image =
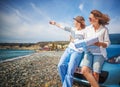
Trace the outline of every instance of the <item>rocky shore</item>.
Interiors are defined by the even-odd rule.
[[[57,66],[59,59],[63,52],[63,51],[56,52],[54,51],[45,51],[43,52],[35,53],[31,55],[10,61],[8,61],[0,63],[0,87],[61,87],[61,84],[59,76],[57,70]],[[78,85],[74,85],[73,87],[78,87]]]

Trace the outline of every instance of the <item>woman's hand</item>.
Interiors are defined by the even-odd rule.
[[[56,25],[56,23],[57,22],[53,21],[48,22],[52,25]]]
[[[50,21],[48,22],[52,25],[54,25],[62,29],[64,28],[64,27],[54,21]]]
[[[107,47],[107,44],[103,42],[97,42],[93,45],[99,46],[100,47],[101,46],[105,48]]]
[[[70,42],[74,42],[74,38],[70,35]]]
[[[93,45],[100,46],[101,46],[101,43],[99,42],[97,42]]]

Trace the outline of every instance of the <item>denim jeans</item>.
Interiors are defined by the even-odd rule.
[[[60,76],[62,83],[63,84],[62,87],[72,87],[73,81],[73,75],[75,70],[77,66],[79,66],[81,60],[83,55],[84,54],[79,52],[72,50],[74,49],[67,48],[63,54],[59,62],[58,67],[58,72]]]

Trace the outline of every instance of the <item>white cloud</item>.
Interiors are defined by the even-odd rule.
[[[30,4],[34,10],[35,11],[41,16],[45,18],[43,19],[50,20],[52,19],[46,14],[45,13],[44,11],[43,11],[39,8],[33,3],[30,3]]]
[[[17,9],[13,9],[16,15],[23,20],[28,22],[32,22],[32,19],[23,13],[22,13]]]
[[[11,12],[7,14],[4,12],[0,11],[0,42],[31,42],[48,41],[54,41],[58,40],[56,41],[63,40],[69,40],[69,33],[66,32],[62,30],[57,28],[57,27],[50,25],[49,22],[51,20],[49,16],[49,14],[47,14],[42,10],[34,4],[32,3],[29,5],[33,8],[29,10],[31,11],[24,11],[26,10],[22,9],[23,10],[16,8],[11,7],[13,8],[8,7],[11,9]],[[39,16],[42,19],[38,19]],[[59,23],[62,24],[64,23]],[[34,13],[31,13],[32,12]]]
[[[79,8],[82,12],[83,10],[84,4],[81,3],[79,6]]]
[[[111,19],[109,26],[108,26],[110,34],[111,33],[120,33],[120,17],[113,17],[115,18]]]
[[[0,32],[0,38],[1,36],[0,40],[0,42],[2,38],[3,42],[5,41],[8,42],[32,42],[47,41],[62,40],[68,40],[68,33],[65,32],[61,30],[56,29],[55,25],[54,27],[50,25],[49,26],[49,21],[47,21],[41,20],[35,23],[31,23],[31,19],[29,19],[30,17],[25,14],[21,13],[17,8],[14,12],[14,13],[9,14],[3,13],[0,14],[0,16],[2,20],[2,22],[0,30],[1,34]],[[3,39],[6,38],[8,39]],[[45,15],[44,16],[45,18]],[[28,21],[25,21],[26,20]]]

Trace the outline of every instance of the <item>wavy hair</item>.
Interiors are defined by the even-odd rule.
[[[106,26],[105,25],[109,24],[110,19],[108,15],[104,14],[101,12],[97,10],[93,10],[92,9],[91,14],[95,15],[93,16],[99,20],[100,21],[98,21],[100,25]]]

